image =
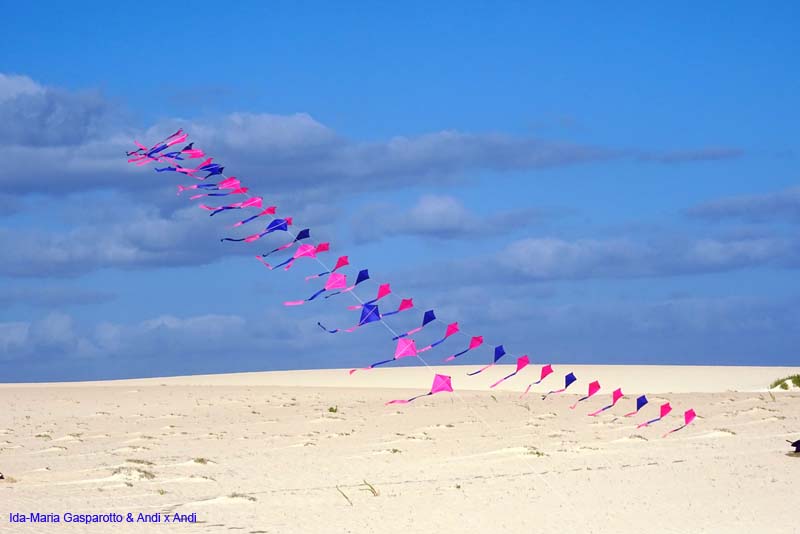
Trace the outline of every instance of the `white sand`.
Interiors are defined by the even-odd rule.
[[[787,439],[800,439],[800,391],[766,393],[769,382],[800,370],[785,368],[640,366],[561,366],[537,391],[555,388],[569,369],[580,378],[567,395],[543,400],[535,394],[520,401],[518,392],[538,373],[538,366],[524,371],[500,391],[487,391],[486,386],[513,369],[503,366],[469,379],[463,374],[474,367],[437,368],[450,375],[459,394],[439,394],[406,406],[384,406],[383,401],[423,392],[430,384],[433,371],[423,368],[386,369],[350,376],[344,371],[300,371],[60,384],[0,384],[0,470],[8,478],[0,482],[0,532],[275,532],[537,532],[775,532],[796,532],[800,458],[787,455]],[[198,525],[9,525],[9,511],[62,513],[197,512]],[[635,423],[655,416],[658,403],[670,400],[675,410],[664,422],[636,431]],[[628,397],[596,419],[585,414],[608,403],[609,390],[621,386]],[[605,389],[574,411],[568,407],[595,377]],[[631,409],[633,394],[647,393],[651,402],[641,416],[628,419],[618,417]],[[662,433],[681,424],[683,410],[694,407],[700,417],[689,427],[662,440]],[[380,493],[375,497],[363,481],[367,480]]]

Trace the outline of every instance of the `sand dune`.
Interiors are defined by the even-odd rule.
[[[426,397],[411,405],[385,407],[382,402],[426,389],[433,371],[422,368],[388,369],[349,376],[343,371],[305,371],[148,379],[89,383],[0,385],[0,473],[0,532],[62,532],[65,525],[9,525],[8,512],[139,513],[170,512],[197,513],[198,523],[179,525],[115,524],[114,532],[217,532],[417,532],[438,529],[449,532],[796,532],[798,457],[787,455],[786,439],[800,439],[800,391],[766,392],[771,381],[798,369],[689,367],[569,366],[581,380],[572,393],[583,392],[587,378],[598,378],[606,390],[571,411],[576,395],[518,398],[534,370],[491,392],[483,388],[510,370],[499,367],[471,380],[462,376],[467,367],[447,367],[458,393]],[[656,415],[656,399],[669,399],[676,411],[654,427],[636,429],[636,423]],[[607,392],[620,385],[628,395],[618,406],[594,418],[585,415],[608,402]],[[653,400],[639,418],[620,417],[631,408],[630,394],[648,392]],[[688,407],[696,408],[699,418],[689,427],[664,439],[662,433],[680,424],[680,414]],[[108,532],[110,527],[72,525],[70,532]],[[559,368],[550,381],[536,388],[536,393],[563,379]]]

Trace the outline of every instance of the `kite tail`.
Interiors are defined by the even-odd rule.
[[[426,396],[429,396],[433,393],[428,393],[424,394],[418,395],[408,399],[401,399],[389,401],[385,403],[385,405],[396,404],[406,404],[411,402],[419,398]]]
[[[347,333],[351,333],[357,329],[360,325],[356,325],[350,328],[346,329],[337,329],[339,328],[329,329],[327,328],[319,322],[318,321],[318,326],[327,332],[333,334],[342,332]]]
[[[598,415],[602,412],[606,411],[614,406],[613,404],[606,406],[586,415],[591,416],[593,417]]]
[[[444,360],[446,362],[451,361],[464,354],[468,352],[469,352],[469,348],[462,351],[452,355],[448,357]]]
[[[334,292],[330,294],[325,297],[326,299],[334,296],[337,295],[350,292],[354,290],[356,286],[357,285],[354,285],[347,288]],[[362,309],[363,305],[358,305],[356,306],[348,306],[348,310]]]
[[[629,413],[623,415],[623,417],[631,417],[637,414],[638,413],[638,409],[637,411],[633,411]]]
[[[245,224],[259,217],[259,215],[254,215],[252,216],[247,218],[234,224],[231,228],[235,228]]]
[[[653,423],[657,422],[661,420],[661,418],[659,417],[643,423],[641,423],[635,428],[640,429],[638,428],[646,427]]]
[[[362,368],[358,369],[351,369],[349,372],[350,376],[351,375],[358,370],[364,370],[364,371],[373,369],[373,368],[392,362],[396,360],[395,358],[385,360],[381,361],[371,364],[367,367]]]
[[[553,390],[542,396],[542,400],[546,399],[549,395],[554,394],[558,394],[563,392],[567,389],[565,388],[564,388],[557,390]]]
[[[266,267],[271,270],[275,270],[273,269],[275,268],[268,263],[259,255],[256,256],[257,261],[258,260]]]
[[[249,238],[231,238],[225,237],[227,238],[221,238],[220,241],[223,242],[227,241],[234,242],[242,242],[247,240]]]
[[[321,322],[317,322],[318,326],[327,332],[333,334],[337,333],[341,330],[334,328],[336,329],[327,329]]]
[[[589,396],[585,396],[581,398],[572,405],[571,404],[570,409],[575,409],[579,403],[589,398]]]
[[[393,341],[405,337],[416,334],[417,333],[423,329],[425,327],[418,327],[398,335],[392,338]],[[436,345],[430,345],[432,346],[430,347],[434,346]]]
[[[446,341],[447,337],[445,337],[441,339],[434,342],[429,345],[429,347],[426,347],[426,350],[428,350],[437,346],[441,344]]]
[[[326,291],[324,288],[319,290],[312,295],[308,298],[304,300],[296,301],[290,301],[284,302],[284,306],[298,306],[303,304],[307,302],[313,301],[315,299],[320,295]]]
[[[266,257],[274,253],[279,251],[284,250],[292,246],[296,241],[291,242],[276,248],[271,251],[261,256]],[[307,281],[310,278],[306,278]]]
[[[501,383],[517,374],[514,372],[504,377],[491,385],[490,384],[490,388],[493,388]]]
[[[671,430],[662,435],[662,438],[664,438],[668,436],[670,434],[678,431],[684,428],[689,425],[684,424],[684,425],[681,426]]]
[[[468,376],[473,376],[478,374],[493,366],[493,364],[489,364],[478,370],[470,373],[467,373]]]
[[[274,266],[275,267],[270,267],[270,269],[276,269],[280,267],[286,266],[287,264],[290,265],[294,262],[295,258],[289,258],[283,262]],[[265,262],[264,261],[265,265],[270,265]]]

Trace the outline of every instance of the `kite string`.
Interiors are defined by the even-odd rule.
[[[549,483],[546,478],[535,470],[533,465],[528,459],[523,456],[522,459],[536,476],[552,491],[559,496],[564,503],[575,512],[580,513],[572,504],[566,496]],[[460,394],[457,390],[452,391],[462,404],[498,438],[502,439],[502,435],[467,402]],[[419,359],[428,370],[435,374],[437,373],[418,352],[415,356]],[[399,334],[385,321],[381,318],[379,322],[395,337]],[[332,269],[316,255],[312,258],[328,272]],[[350,294],[359,304],[363,306],[364,302],[353,290]],[[293,239],[297,239],[297,235],[287,227],[287,232]],[[248,192],[243,193],[248,199],[254,197]],[[442,319],[435,318],[434,321],[446,324]],[[610,463],[604,458],[602,458],[606,463],[608,467],[612,467]],[[462,333],[464,336],[469,337],[467,333],[463,332],[459,329],[458,333]],[[267,214],[271,220],[277,219],[271,214]],[[218,173],[225,179],[229,177],[223,173]],[[400,298],[395,294],[395,298]]]

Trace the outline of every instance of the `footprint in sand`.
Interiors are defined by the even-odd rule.
[[[627,442],[636,442],[647,441],[649,440],[645,437],[637,434],[636,434],[618,439],[612,441],[612,443]]]
[[[189,507],[212,505],[240,505],[245,502],[255,503],[258,499],[252,495],[235,492],[225,496],[219,496],[214,498],[188,502],[178,506]]]
[[[66,447],[60,446],[54,446],[38,451],[33,452],[30,454],[41,454],[51,452],[60,452],[65,451],[68,449]]]
[[[736,435],[736,433],[730,430],[726,429],[716,429],[716,430],[699,435],[690,437],[689,439],[713,439],[728,438]]]

